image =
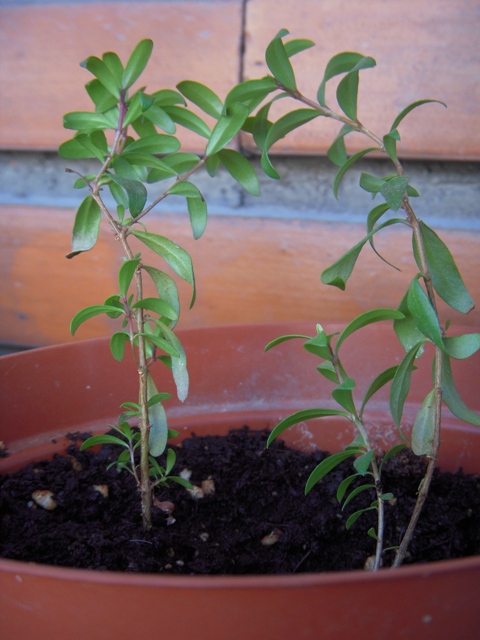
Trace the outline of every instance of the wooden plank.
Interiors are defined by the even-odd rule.
[[[191,291],[187,285],[180,287],[183,312],[180,326],[193,326],[302,320],[315,322],[348,321],[356,314],[378,306],[396,307],[415,272],[409,267],[411,246],[408,232],[397,228],[383,230],[376,242],[378,249],[404,271],[391,271],[367,246],[359,257],[357,269],[344,292],[320,284],[319,273],[365,235],[363,225],[329,223],[317,221],[268,219],[212,215],[205,235],[198,242],[192,239],[187,215],[166,214],[150,222],[150,230],[167,236],[191,253],[196,272],[198,299],[192,310],[187,311]],[[43,345],[72,340],[68,328],[71,317],[84,306],[99,303],[117,291],[116,270],[121,260],[119,249],[111,240],[111,231],[104,229],[94,250],[70,261],[64,258],[70,247],[70,232],[74,214],[72,210],[2,205],[0,209],[0,342],[20,344]],[[478,249],[478,232],[450,230],[440,234],[455,255],[459,267],[474,299],[480,301],[480,253]],[[108,334],[113,325],[101,317],[84,324],[75,336],[79,339]],[[469,326],[480,325],[480,311],[476,309],[466,316],[448,311],[441,305],[444,317]],[[158,257],[153,256],[153,264],[158,264]]]
[[[70,136],[62,127],[62,115],[69,111],[91,109],[91,103],[82,86],[93,77],[78,64],[90,55],[100,55],[107,50],[115,50],[124,61],[137,42],[149,36],[155,43],[153,55],[142,80],[150,89],[173,88],[180,80],[193,79],[207,84],[221,95],[225,94],[238,79],[240,66],[241,0],[230,0],[223,2],[172,1],[159,3],[145,2],[51,4],[0,7],[0,82],[2,89],[0,96],[0,147],[16,149],[53,149]],[[205,148],[198,136],[182,131],[180,137],[186,146],[195,151]]]
[[[397,114],[409,103],[424,98],[435,98],[448,103],[448,111],[438,105],[426,105],[411,113],[400,127],[402,138],[401,151],[405,158],[480,159],[480,138],[472,132],[478,131],[480,120],[480,92],[479,88],[480,50],[477,39],[480,32],[480,3],[466,0],[405,0],[401,2],[336,0],[297,0],[291,3],[274,0],[251,0],[247,3],[245,78],[261,77],[267,70],[264,60],[265,47],[281,28],[287,28],[294,38],[309,38],[317,43],[316,47],[293,58],[292,63],[297,72],[299,90],[314,99],[327,62],[333,55],[343,51],[358,51],[377,60],[377,68],[363,71],[360,79],[359,118],[373,132],[386,133]],[[339,128],[334,122],[318,119],[313,125],[290,134],[275,146],[277,152],[294,154],[325,153]],[[359,136],[352,136],[351,150],[355,151],[366,146]],[[335,105],[335,82],[332,81],[333,92],[327,93],[328,103]],[[285,100],[275,104],[279,116]]]

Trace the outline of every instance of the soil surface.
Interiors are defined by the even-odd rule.
[[[171,515],[154,507],[152,531],[142,530],[139,498],[132,475],[106,467],[119,455],[112,446],[104,446],[99,453],[78,451],[81,438],[78,434],[67,455],[32,464],[20,471],[0,478],[0,556],[39,563],[113,571],[180,574],[269,574],[363,569],[367,558],[374,553],[375,542],[366,532],[375,522],[375,511],[367,512],[347,531],[344,524],[352,512],[369,505],[374,498],[372,491],[363,491],[343,510],[335,498],[339,481],[353,473],[351,460],[341,464],[305,497],[304,487],[311,470],[325,457],[325,453],[306,454],[290,449],[279,440],[266,450],[267,432],[244,429],[223,436],[191,437],[177,448],[176,474],[185,469],[191,470],[191,483],[204,488],[205,496],[195,499],[181,486],[171,483],[169,488],[157,488],[157,501],[174,503]],[[407,562],[423,562],[480,554],[480,480],[479,476],[436,472]],[[386,465],[383,473],[384,491],[393,493],[395,498],[386,504],[386,547],[396,546],[407,524],[425,463],[404,450]],[[49,510],[37,505],[31,496],[37,491],[53,500],[54,508]],[[384,566],[391,564],[393,553],[384,552]]]

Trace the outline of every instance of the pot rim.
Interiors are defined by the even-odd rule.
[[[469,572],[480,569],[480,555],[470,557],[439,561],[421,564],[403,566],[396,569],[385,568],[377,572],[369,572],[361,570],[299,574],[249,575],[165,575],[140,573],[136,574],[108,571],[103,572],[86,569],[53,566],[8,559],[0,559],[0,570],[14,575],[20,583],[24,577],[42,576],[47,578],[77,582],[128,586],[141,585],[154,588],[171,588],[180,589],[184,588],[221,589],[282,588],[324,586],[335,583],[335,585],[377,582],[381,583],[415,578],[419,579],[434,576],[438,577],[454,573]]]

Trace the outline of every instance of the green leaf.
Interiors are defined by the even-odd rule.
[[[361,515],[367,512],[376,508],[375,506],[371,506],[357,511],[350,515],[346,522],[345,527],[348,531],[351,527],[358,519]]]
[[[408,306],[408,292],[407,292],[399,305],[398,310],[405,315],[403,319],[394,320],[394,329],[400,342],[406,352],[410,351],[416,344],[423,343],[418,355],[420,355],[423,351],[423,344],[425,341],[425,336],[418,328],[415,319]]]
[[[60,157],[70,159],[96,158],[103,163],[105,155],[109,152],[106,146],[106,140],[103,132],[95,131],[94,133],[88,134],[81,134],[77,135],[72,139],[65,142],[60,145],[58,151]]]
[[[119,289],[122,296],[126,297],[133,277],[138,266],[140,261],[137,257],[136,259],[132,259],[124,261],[119,271],[118,279],[119,281]]]
[[[357,101],[358,97],[359,75],[358,71],[349,73],[341,80],[337,88],[336,96],[338,104],[347,117],[353,120],[357,120]]]
[[[149,408],[148,415],[150,424],[149,439],[149,452],[154,458],[162,455],[166,448],[168,437],[168,430],[166,413],[162,403],[158,402]],[[150,373],[147,373],[147,395],[149,399],[158,393],[156,386]]]
[[[349,476],[342,481],[339,485],[337,489],[336,496],[337,502],[341,503],[344,497],[346,492],[351,484],[359,476],[358,472],[354,474]]]
[[[337,403],[343,408],[347,410],[350,414],[356,415],[356,410],[353,398],[352,391],[356,386],[353,379],[347,377],[347,378],[340,383],[332,392],[332,396]]]
[[[120,99],[120,87],[108,66],[101,60],[95,56],[91,56],[81,63],[81,66],[85,68],[97,78],[105,88],[109,92],[118,99]]]
[[[344,340],[358,330],[370,324],[382,321],[399,319],[403,318],[403,314],[397,310],[389,308],[378,308],[363,313],[358,316],[345,327],[338,338],[335,348],[335,353],[338,353],[340,347]]]
[[[411,436],[411,444],[413,452],[418,456],[431,456],[433,453],[432,445],[434,436],[435,420],[435,390],[432,390],[425,398],[415,419]]]
[[[347,459],[357,454],[362,454],[365,452],[360,449],[349,449],[331,455],[320,462],[311,473],[307,481],[305,488],[305,494],[308,494],[311,489],[326,475],[342,462]]]
[[[78,312],[71,321],[70,328],[71,334],[74,335],[79,326],[84,322],[91,318],[101,314],[111,313],[113,318],[122,315],[122,311],[118,307],[111,305],[94,305],[85,308]]]
[[[302,339],[309,340],[311,336],[307,336],[302,334],[288,334],[290,335],[285,335],[277,338],[273,340],[266,345],[264,349],[265,352],[278,345],[286,341],[294,339]]]
[[[480,415],[469,408],[464,402],[457,391],[453,378],[450,360],[448,356],[444,355],[442,361],[442,396],[443,400],[454,416],[468,423],[476,426],[480,426]]]
[[[445,349],[448,355],[456,359],[465,359],[470,357],[480,349],[480,333],[470,333],[457,336],[444,338],[443,340]]]
[[[285,418],[277,424],[270,434],[267,441],[267,448],[271,443],[272,441],[280,435],[280,434],[291,426],[304,421],[317,418],[332,416],[342,416],[349,418],[349,414],[341,410],[329,409],[308,409],[299,411]]]
[[[290,58],[294,55],[312,47],[316,45],[313,41],[306,39],[294,39],[284,43],[284,47],[288,57]]]
[[[307,340],[303,346],[309,352],[315,354],[315,355],[328,361],[331,361],[332,357],[332,354],[329,347],[330,342],[328,337],[322,328],[317,325],[317,332],[315,336]]]
[[[288,113],[277,120],[269,129],[264,142],[261,160],[261,165],[265,173],[272,178],[279,179],[279,175],[272,165],[268,155],[269,149],[279,140],[285,137],[289,132],[322,115],[318,110],[307,108],[302,108]]]
[[[367,154],[373,151],[378,150],[378,147],[371,147],[366,149],[365,149],[358,152],[349,158],[339,169],[335,177],[333,189],[335,197],[338,198],[338,192],[341,181],[348,170],[354,163]]]
[[[177,354],[172,359],[172,373],[176,386],[178,399],[183,403],[187,397],[189,388],[189,376],[187,368],[187,364],[186,353],[180,340],[170,328],[159,322],[157,324],[159,332],[161,331],[165,339],[175,350]]]
[[[322,106],[326,106],[325,97],[325,90],[327,82],[334,77],[343,73],[355,72],[361,69],[373,67],[377,64],[374,59],[355,52],[343,52],[332,57],[328,63],[325,70],[324,77],[319,87],[317,94],[318,101]]]
[[[284,45],[281,38],[288,34],[288,31],[282,29],[270,43],[267,47],[265,55],[266,62],[269,69],[276,80],[287,89],[292,91],[296,90],[296,84],[294,72]]]
[[[241,129],[249,113],[248,107],[240,103],[236,103],[229,108],[227,115],[222,115],[218,120],[211,134],[205,153],[208,155],[213,155],[225,147],[238,133]]]
[[[153,47],[153,42],[149,39],[144,39],[139,42],[131,53],[124,70],[122,85],[125,90],[132,86],[145,69],[151,55]]]
[[[456,310],[466,314],[474,308],[474,302],[469,293],[458,270],[453,257],[448,248],[435,232],[422,221],[420,223],[420,230],[425,250],[425,255],[434,288],[440,297],[450,306]],[[417,264],[419,263],[418,252],[414,247]]]
[[[211,178],[215,177],[221,164],[218,154],[215,154],[215,155],[208,157],[205,164],[208,173]]]
[[[165,300],[175,311],[178,317],[180,313],[180,305],[177,287],[174,280],[167,274],[153,267],[147,266],[141,267],[146,271],[151,278],[157,290],[160,299]]]
[[[156,154],[161,155],[174,153],[180,149],[180,141],[175,137],[170,135],[160,134],[156,134],[140,138],[127,144],[124,149],[124,153],[139,152],[147,154]]]
[[[400,136],[397,130],[393,130],[389,133],[383,137],[383,142],[384,148],[386,152],[394,163],[398,163],[397,150],[397,142],[400,141]]]
[[[221,162],[230,174],[246,191],[252,195],[257,196],[260,194],[260,188],[258,178],[253,167],[244,155],[235,150],[229,149],[224,149],[218,153]]]
[[[387,203],[381,203],[372,209],[369,213],[367,219],[367,232],[370,233],[374,230],[375,226],[378,221],[390,208]],[[391,263],[382,256],[376,249],[372,235],[369,240],[369,243],[373,250],[381,260],[391,267],[400,272],[400,269]]]
[[[339,380],[333,364],[327,361],[321,364],[317,367],[318,372],[330,381],[336,384],[339,384]]]
[[[187,197],[187,206],[189,214],[191,227],[193,232],[194,239],[199,239],[203,234],[207,225],[208,214],[206,202],[202,196],[198,197]]]
[[[362,476],[364,476],[370,468],[370,465],[375,456],[375,450],[371,449],[354,460],[353,466],[358,473]],[[375,485],[369,485],[369,489],[371,487],[375,488]]]
[[[128,178],[115,174],[109,173],[109,178],[125,190],[128,198],[128,207],[130,212],[133,217],[137,216],[143,210],[147,197],[147,191],[142,182]]]
[[[384,184],[384,179],[380,178],[368,173],[362,172],[359,183],[360,187],[366,191],[375,195],[380,192]]]
[[[111,337],[110,344],[110,349],[114,359],[120,362],[122,361],[124,356],[125,344],[130,341],[130,337],[128,333],[124,331],[119,332],[115,332]]]
[[[155,104],[160,106],[163,108],[167,106],[175,105],[179,104],[185,106],[186,103],[183,97],[178,91],[170,89],[163,89],[153,93],[152,95]]]
[[[380,474],[382,470],[385,463],[399,452],[407,447],[406,443],[401,443],[403,444],[398,444],[394,446],[389,450],[387,451],[383,457],[379,468],[379,470]]]
[[[361,242],[356,245],[333,264],[322,272],[321,276],[321,280],[323,284],[334,286],[344,291],[349,277],[353,271],[354,267],[363,247],[367,241],[365,237]]]
[[[412,103],[403,109],[393,122],[391,128],[391,132],[397,129],[400,123],[405,117],[409,113],[414,109],[424,104],[429,103],[436,103],[440,104],[446,108],[447,106],[446,104],[438,100],[430,99],[424,99]]]
[[[102,56],[102,60],[108,68],[114,78],[117,85],[120,86],[122,82],[123,72],[123,66],[121,61],[117,54],[113,52],[105,52]]]
[[[191,169],[197,165],[200,161],[200,157],[196,154],[185,152],[179,152],[172,155],[167,156],[162,159],[163,163],[173,170],[177,175],[185,172]]]
[[[93,102],[98,113],[102,113],[116,106],[117,104],[117,98],[109,92],[99,80],[95,79],[86,84],[85,88],[89,96]]]
[[[332,144],[327,151],[327,155],[331,162],[337,166],[340,167],[347,162],[348,158],[344,139],[346,135],[347,135],[356,129],[352,125],[344,124],[339,133]]]
[[[174,183],[169,189],[169,194],[174,195],[178,195],[186,197],[201,197],[201,193],[197,186],[189,181],[184,180]]]
[[[76,213],[72,237],[72,250],[66,257],[71,258],[82,252],[90,250],[97,242],[101,218],[101,211],[99,206],[92,196],[88,195],[81,203]]]
[[[194,278],[192,262],[188,253],[175,243],[164,237],[156,234],[132,229],[131,233],[147,246],[164,259],[178,276],[193,286],[194,284]]]
[[[169,134],[174,134],[176,131],[176,126],[173,118],[162,108],[154,104],[147,109],[149,110],[144,111],[140,119],[137,119],[133,124],[136,131],[141,135],[139,128],[143,124],[151,127],[152,124],[158,127]],[[155,132],[154,128],[149,130],[149,133],[144,135],[150,135]],[[148,124],[144,121],[148,119]]]
[[[126,442],[115,436],[107,434],[103,434],[87,438],[81,445],[79,450],[83,451],[87,448],[103,444],[111,444],[118,445],[124,447],[128,447],[128,444]]]
[[[183,107],[173,106],[164,107],[165,112],[171,117],[173,121],[187,129],[192,131],[205,138],[209,139],[211,134],[210,127],[196,114]],[[149,117],[147,112],[146,117]]]
[[[196,239],[200,238],[206,228],[208,215],[206,201],[196,185],[187,181],[178,181],[169,189],[169,193],[173,195],[180,195],[186,197],[188,210],[190,217],[190,221],[194,237]]]
[[[243,103],[250,107],[251,100],[261,101],[270,93],[278,89],[278,86],[274,79],[269,76],[263,78],[244,81],[235,86],[227,95],[225,99],[225,108],[227,108],[233,104],[239,102]]]
[[[402,205],[409,179],[407,176],[397,176],[384,182],[380,191],[391,209],[396,212]]]
[[[390,411],[396,426],[399,429],[403,413],[404,404],[409,392],[412,372],[415,368],[414,364],[417,354],[423,343],[421,342],[412,347],[404,357],[398,366],[394,376],[389,395]]]
[[[361,417],[366,406],[366,405],[373,395],[391,381],[394,377],[398,369],[398,366],[393,366],[383,371],[373,380],[368,389],[363,400],[359,414]]]
[[[374,484],[366,484],[357,487],[352,491],[346,499],[343,505],[342,510],[348,505],[351,500],[352,500],[359,494],[366,490],[376,489]],[[366,456],[374,452],[368,452],[368,454],[365,454],[359,458],[354,462],[354,467],[356,462]],[[359,475],[365,475],[364,473]]]
[[[201,83],[186,80],[181,82],[177,85],[177,89],[189,100],[209,115],[217,119],[221,116],[223,108],[222,100],[210,89]]]
[[[132,305],[132,309],[140,308],[151,311],[161,316],[163,316],[171,320],[177,320],[178,318],[177,314],[171,305],[167,302],[163,300],[156,298],[143,298]]]
[[[142,180],[142,179],[139,175],[139,168],[134,166],[122,156],[115,156],[112,161],[111,166],[114,170],[116,175],[125,178],[135,181]]]
[[[408,308],[412,315],[419,330],[440,349],[444,350],[441,330],[438,318],[426,294],[421,287],[418,281],[417,277],[415,277],[409,287],[407,297]]]
[[[149,331],[142,334],[138,334],[144,336],[146,340],[150,343],[163,350],[169,356],[178,356],[178,353],[170,343],[163,338],[156,335],[151,331]],[[156,396],[150,404],[154,404],[156,400]]]

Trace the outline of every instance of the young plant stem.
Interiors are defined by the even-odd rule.
[[[436,464],[440,442],[442,399],[442,376],[443,354],[442,350],[436,346],[435,353],[434,385],[435,395],[434,422],[433,436],[427,469],[420,485],[415,506],[408,525],[395,556],[392,568],[400,567],[405,558],[422,510],[428,495],[431,482]],[[419,221],[406,196],[403,205],[413,230],[422,276],[429,300],[438,318],[438,313],[434,290],[425,255],[425,250],[420,231]]]
[[[376,544],[375,558],[372,570],[377,571],[381,566],[381,559],[383,551],[384,541],[384,529],[385,525],[384,506],[384,501],[380,498],[383,492],[380,472],[374,456],[370,464],[374,480],[377,506],[377,521]],[[362,420],[358,415],[352,415],[351,420],[356,426],[361,435],[368,452],[372,450],[368,439],[368,435]],[[330,345],[331,360],[335,370],[338,379],[341,384],[344,380],[343,370],[338,357]]]
[[[149,419],[148,402],[148,387],[149,365],[146,352],[144,309],[138,308],[132,313],[128,308],[130,339],[138,371],[140,418],[139,426],[140,432],[140,453],[139,476],[135,470],[135,465],[133,468],[141,498],[141,509],[143,526],[146,531],[152,527],[151,515],[153,496],[153,485],[150,478],[149,447],[149,434],[151,427]],[[92,196],[97,203],[113,230],[116,238],[121,243],[125,256],[129,259],[133,259],[134,255],[128,243],[128,237],[131,227],[145,216],[158,204],[169,195],[170,186],[133,219],[123,224],[117,221],[104,202],[101,196],[101,178],[107,174],[115,155],[121,153],[126,138],[127,130],[124,126],[124,122],[128,109],[125,92],[122,91],[119,103],[119,118],[111,149],[102,166],[92,182],[84,179],[90,189]],[[140,264],[135,271],[135,303],[143,299],[143,290],[142,269]],[[177,177],[176,183],[186,180],[201,167],[206,163],[208,157],[204,156],[192,169]],[[132,330],[132,319],[136,327]]]

